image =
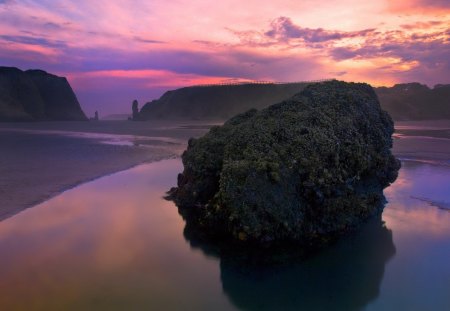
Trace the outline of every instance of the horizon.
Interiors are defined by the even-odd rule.
[[[233,0],[224,1],[211,7],[208,1],[191,1],[181,0],[169,3],[162,1],[132,1],[114,2],[103,0],[93,2],[85,1],[40,1],[0,0],[0,43],[3,47],[0,53],[1,65],[29,69],[41,69],[53,74],[67,77],[84,111],[90,117],[97,109],[101,116],[126,113],[131,110],[131,101],[136,98],[141,105],[159,97],[166,91],[186,86],[250,80],[287,81],[304,81],[335,78],[339,80],[369,83],[374,86],[390,86],[401,83],[417,82],[430,86],[450,83],[450,2],[442,0],[425,0],[399,1],[393,4],[386,0],[375,3],[361,3],[355,0],[336,0],[319,3],[312,1],[297,2],[286,0],[275,3],[268,1],[250,1],[243,3]]]

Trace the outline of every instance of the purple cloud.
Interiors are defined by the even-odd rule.
[[[67,46],[66,42],[59,40],[49,40],[41,37],[23,36],[0,35],[0,39],[10,42],[27,44],[32,45],[42,46],[56,48],[64,48]]]
[[[419,41],[420,37],[413,34],[409,40],[401,41],[395,41],[389,42],[381,39],[368,42],[360,47],[354,47],[350,46],[346,47],[338,47],[331,49],[330,54],[335,60],[340,61],[350,59],[367,59],[383,57],[388,57],[397,58],[405,62],[417,61],[424,65],[431,67],[441,66],[444,63],[448,64],[450,61],[450,45],[448,40],[437,39],[429,41],[430,36],[425,37],[426,41]]]
[[[287,41],[291,39],[302,39],[306,42],[313,43],[340,40],[348,38],[363,37],[375,31],[375,29],[366,29],[359,31],[348,32],[332,30],[327,30],[320,28],[314,29],[308,28],[304,28],[294,24],[290,18],[286,17],[280,17],[271,22],[271,29],[265,33],[266,37],[275,38],[282,41]]]
[[[162,41],[149,39],[143,38],[136,36],[135,35],[134,40],[135,40],[139,42],[154,44],[164,44],[168,42]]]
[[[450,2],[447,0],[413,0],[410,2],[411,6],[421,7],[440,8],[450,8]]]
[[[349,72],[347,71],[337,71],[335,72],[330,72],[330,74],[332,74],[334,76],[340,77],[345,75]]]
[[[445,23],[442,21],[428,21],[426,22],[418,22],[410,24],[405,24],[401,25],[401,28],[409,30],[424,29],[431,28],[437,26],[442,25]]]

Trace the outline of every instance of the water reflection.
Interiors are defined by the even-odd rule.
[[[375,219],[362,228],[361,232],[355,236],[344,239],[332,247],[305,260],[290,261],[283,265],[269,266],[260,264],[261,260],[255,254],[243,251],[235,252],[206,243],[199,238],[194,228],[186,226],[183,235],[193,248],[202,250],[206,255],[220,259],[221,282],[223,290],[233,304],[240,310],[437,310],[446,310],[450,305],[448,294],[450,286],[450,215],[441,203],[450,201],[448,185],[450,181],[450,171],[447,166],[429,165],[406,161],[403,165],[398,178],[394,185],[386,189],[385,193],[389,202],[383,214],[384,223],[380,218]],[[428,201],[418,200],[417,197],[427,197]],[[391,230],[387,228],[392,228],[395,233],[395,240]],[[284,255],[276,254],[277,258]],[[396,253],[400,248],[401,254]]]
[[[377,217],[365,225],[359,233],[354,236],[344,239],[331,247],[307,259],[294,259],[288,254],[275,254],[277,264],[267,264],[267,260],[261,261],[257,254],[250,253],[240,250],[219,249],[210,244],[202,242],[195,238],[196,234],[185,228],[184,236],[188,240],[192,247],[201,249],[206,255],[220,258],[221,281],[224,292],[237,308],[244,310],[278,310],[281,305],[283,310],[360,310],[371,301],[375,299],[378,295],[386,263],[395,254],[392,233],[381,221],[381,217]],[[289,258],[283,263],[278,262],[280,257]]]
[[[418,163],[415,161],[404,161],[398,177],[394,185],[390,187],[386,188],[384,192],[389,202],[388,207],[382,216],[390,228],[395,228],[395,233],[400,234],[406,232],[410,235],[426,237],[432,236],[436,238],[450,238],[450,218],[444,212],[448,209],[444,209],[450,201],[450,193],[449,189],[450,181],[450,170],[447,166],[430,165]]]
[[[450,213],[411,197],[425,197],[437,201],[449,202],[450,168],[405,162],[395,184],[384,192],[389,201],[383,214],[384,225],[379,218],[368,224],[357,234],[310,258],[274,266],[256,264],[253,257],[221,250],[200,243],[190,234],[172,202],[161,199],[165,192],[176,183],[176,176],[182,168],[180,160],[176,159],[141,166],[79,186],[35,207],[0,222],[0,310],[270,310],[414,310],[450,310],[450,260]]]
[[[163,192],[176,181],[176,175],[180,168],[180,160],[168,160],[153,164],[140,166],[127,171],[105,177],[70,190],[48,201],[5,220],[0,223],[0,310],[182,310],[184,305],[193,310],[209,309],[228,310],[232,308],[222,293],[217,260],[207,259],[199,252],[192,251],[186,244],[182,236],[183,223],[172,203],[162,199]]]

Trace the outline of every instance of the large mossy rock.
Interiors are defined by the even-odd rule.
[[[187,149],[182,156],[184,171],[178,178],[178,187],[172,189],[170,193],[190,227],[195,227],[207,237],[233,240],[254,244],[272,244],[280,242],[296,242],[320,244],[329,241],[342,234],[353,230],[372,215],[379,213],[384,200],[383,189],[396,179],[400,163],[391,153],[393,124],[388,114],[381,109],[375,93],[369,85],[332,81],[311,85],[290,99],[260,111],[252,110],[231,119],[222,126],[213,128],[204,137],[190,140]]]

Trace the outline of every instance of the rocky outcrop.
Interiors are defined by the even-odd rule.
[[[184,171],[178,178],[178,187],[170,190],[170,196],[177,204],[189,227],[194,227],[208,239],[227,240],[240,243],[261,245],[291,242],[306,244],[319,244],[326,243],[345,233],[353,230],[370,217],[380,213],[384,202],[383,189],[396,179],[400,163],[391,153],[393,124],[388,114],[381,109],[375,93],[369,85],[333,81],[310,85],[303,91],[290,99],[260,111],[252,110],[231,119],[222,126],[213,128],[202,138],[190,140],[187,149],[182,156]]]
[[[138,121],[140,119],[139,116],[139,104],[137,100],[134,100],[132,103],[132,115],[131,119],[134,121]]]
[[[40,70],[32,70],[22,71],[16,68],[8,67],[0,67],[0,121],[21,121],[44,120],[88,120],[82,110],[76,97],[66,78],[56,76]]]
[[[88,120],[93,121],[99,121],[99,115],[98,111],[95,111],[94,116],[95,117],[92,117]]]

